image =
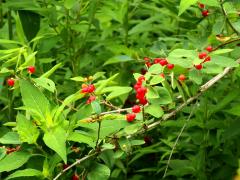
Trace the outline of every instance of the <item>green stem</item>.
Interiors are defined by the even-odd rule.
[[[7,14],[8,20],[8,25],[9,39],[11,40],[13,38],[13,34],[12,23],[11,10],[12,9],[9,9]]]
[[[0,27],[4,26],[3,25],[3,15],[2,4],[2,0],[0,0]]]
[[[98,148],[98,144],[100,137],[101,125],[101,121],[99,121],[98,124],[98,132],[97,136],[96,147],[95,146],[96,150]]]

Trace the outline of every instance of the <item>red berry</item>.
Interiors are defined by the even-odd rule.
[[[205,6],[204,4],[200,3],[198,3],[199,8],[203,9]]]
[[[72,180],[79,180],[79,177],[76,173],[72,176]]]
[[[88,92],[91,93],[95,91],[95,86],[92,84],[91,83],[88,87]]]
[[[202,12],[202,16],[207,17],[209,15],[209,11],[207,10],[203,10]]]
[[[203,68],[202,64],[197,64],[199,65],[195,65],[195,67],[197,70],[201,70]]]
[[[159,75],[163,78],[165,78],[165,77],[164,73],[162,73]]]
[[[140,98],[139,101],[140,104],[144,105],[148,103],[147,99],[144,97],[145,98]]]
[[[141,95],[145,95],[145,94],[147,91],[148,90],[144,87],[139,87],[141,88],[137,89],[137,93]]]
[[[8,86],[14,86],[15,82],[16,81],[12,78],[9,78],[7,81]]]
[[[126,115],[126,120],[129,122],[131,122],[135,119],[136,115],[137,114],[131,113]]]
[[[89,90],[88,87],[84,87],[86,88],[82,88],[81,93],[88,93]]]
[[[90,96],[86,103],[87,104],[89,104],[95,100],[96,100],[96,96]]]
[[[143,83],[141,82],[145,81],[145,77],[143,76],[141,76],[137,79],[139,80],[137,81]]]
[[[211,57],[209,56],[208,56],[204,59],[204,63],[205,62],[211,61]]]
[[[147,70],[143,68],[141,70],[141,74],[144,75],[147,73]]]
[[[149,62],[147,62],[145,63],[147,67],[151,67],[152,64]]]
[[[65,169],[69,167],[69,165],[67,164],[63,164],[63,169]]]
[[[33,74],[35,71],[35,67],[33,66],[29,66],[28,69],[27,69],[29,74]]]
[[[174,64],[167,64],[167,68],[170,70],[174,68]]]
[[[137,89],[141,88],[141,84],[138,84],[138,83],[134,85],[134,88],[137,92]]]
[[[168,63],[169,62],[165,59],[162,59],[159,63],[163,66],[167,65]]]
[[[186,79],[185,75],[181,74],[181,76],[180,74],[178,78],[179,80],[180,81],[184,81]]]
[[[154,58],[154,64],[156,64],[160,63],[161,59],[162,58]]]
[[[209,52],[210,52],[214,49],[213,48],[212,46],[208,46],[207,48],[206,46],[206,50]]]
[[[147,57],[144,57],[145,62],[146,61],[149,61],[151,59]]]
[[[205,52],[200,52],[202,53],[198,53],[200,54],[198,55],[200,59],[204,59],[207,55],[207,53]]]
[[[137,113],[139,113],[141,111],[141,107],[137,105],[134,105],[132,108],[132,112]]]

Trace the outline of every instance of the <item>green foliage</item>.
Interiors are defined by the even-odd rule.
[[[239,122],[240,110],[239,101],[240,91],[239,42],[240,26],[239,13],[240,3],[236,0],[180,0],[176,1],[166,0],[113,0],[109,1],[91,0],[9,0],[0,2],[0,175],[0,179],[54,179],[66,166],[81,161],[62,174],[59,179],[71,179],[74,173],[82,179],[94,180],[103,179],[145,179],[150,177],[154,179],[230,179],[240,176],[239,169],[240,150],[239,139],[240,131]],[[197,95],[202,85],[209,80],[216,81],[215,75],[225,72],[223,68],[233,68],[228,74],[208,90],[203,92],[192,104],[184,105]],[[140,112],[133,112],[133,105],[140,105]],[[200,52],[206,52],[208,57],[199,57]],[[205,10],[210,11],[206,17],[201,13]],[[30,72],[28,68],[34,66],[36,71]],[[134,115],[134,120],[128,118],[126,114]],[[174,67],[163,65],[165,60]],[[9,78],[14,79],[14,85],[8,82]],[[205,50],[210,44],[214,48]],[[185,79],[178,78],[183,74]]]

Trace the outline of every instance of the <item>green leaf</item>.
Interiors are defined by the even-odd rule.
[[[168,104],[172,103],[172,99],[170,94],[166,88],[162,87],[154,87],[155,93],[157,92],[158,95],[158,98],[156,98],[157,96],[153,96],[147,97],[150,103],[155,104]]]
[[[43,139],[46,145],[53,150],[62,158],[65,163],[67,163],[66,146],[66,134],[65,130],[60,127],[56,127],[55,129],[52,129],[47,132],[45,132]]]
[[[135,60],[134,59],[126,55],[118,55],[120,56],[115,56],[109,59],[105,62],[103,66],[104,66],[111,64],[120,63],[127,62]]]
[[[40,78],[47,78],[53,74],[56,70],[62,66],[62,63],[59,63],[57,64],[48,71],[46,72],[42,75],[41,76]]]
[[[198,0],[181,0],[179,8],[179,13],[178,14],[179,16],[185,11],[192,5],[196,3]]]
[[[95,143],[94,139],[90,136],[86,135],[83,133],[80,132],[82,131],[75,131],[71,133],[67,138],[68,141],[72,141],[80,143],[85,143],[89,145],[91,147],[95,147],[96,144]]]
[[[100,101],[94,100],[96,101],[91,102],[91,107],[92,105],[93,110],[96,114],[100,114],[102,111],[101,106],[99,102]]]
[[[154,75],[150,81],[150,85],[155,85],[160,83],[164,81],[165,79],[161,76],[159,75],[155,75],[155,77]]]
[[[16,171],[7,177],[5,180],[16,178],[21,177],[26,177],[39,176],[43,176],[42,172],[38,170],[34,169],[23,169],[25,170],[20,170]]]
[[[194,69],[190,71],[189,74],[189,79],[193,81],[197,84],[200,85],[202,82],[202,75],[200,71]]]
[[[41,116],[40,118],[43,119],[46,115],[46,114],[49,109],[49,102],[48,100],[40,90],[35,87],[29,82],[25,80],[21,79],[20,82],[20,87],[22,98],[22,100],[24,104],[27,108],[32,109],[38,112]]]
[[[233,115],[238,116],[240,116],[240,105],[237,105],[233,107],[230,109],[224,111],[226,112]]]
[[[217,50],[211,53],[211,55],[221,54],[228,53],[234,50],[235,49],[221,49]]]
[[[65,0],[64,3],[64,7],[67,9],[71,9],[73,7],[76,2],[76,0]]]
[[[88,173],[87,178],[89,180],[95,180],[99,179],[104,180],[108,180],[110,176],[110,169],[106,166],[105,165],[94,162],[94,163],[91,167],[91,171]]]
[[[146,95],[147,99],[154,99],[159,98],[159,95],[157,89],[156,91],[156,87],[148,87],[148,90]]]
[[[116,98],[116,97],[120,97],[122,95],[129,94],[127,93],[131,92],[132,88],[130,87],[129,87],[114,86],[110,87],[107,87],[102,90],[102,93],[111,92],[106,98],[106,100],[110,100]]]
[[[71,78],[71,80],[80,82],[84,82],[84,78],[82,76],[79,76]]]
[[[6,151],[5,147],[0,147],[0,160],[2,160],[6,155]]]
[[[36,126],[34,126],[33,122],[32,122],[29,120],[23,115],[19,113],[17,116],[17,131],[20,137],[21,142],[26,142],[30,144],[32,144],[36,143],[38,137],[40,133]]]
[[[3,136],[0,138],[0,143],[5,144],[21,144],[18,133],[14,132],[9,132],[7,133]]]
[[[159,64],[155,64],[153,65],[149,68],[148,72],[154,74],[159,74],[163,72],[163,66],[162,66]]]
[[[150,105],[145,108],[145,112],[157,118],[163,117],[162,116],[164,113],[161,107],[159,106],[161,105],[156,104],[152,104]]]
[[[1,160],[0,161],[0,172],[4,172],[6,171],[8,172],[12,170],[16,169],[20,167],[28,161],[28,160],[31,156],[32,155],[28,152],[24,152],[16,151],[18,152],[14,152],[8,155],[4,158]]]
[[[56,91],[55,84],[51,79],[50,79],[42,77],[38,78],[32,80],[39,86],[48,90],[53,93],[54,93],[55,89]]]
[[[181,67],[186,68],[191,68],[193,65],[193,61],[198,58],[197,53],[197,52],[193,50],[177,49],[176,49],[169,53],[169,54],[168,58],[167,58],[169,62],[170,63],[181,66]]]
[[[238,67],[239,65],[234,59],[227,57],[215,55],[214,54],[211,58],[211,62],[218,65],[222,67]]]

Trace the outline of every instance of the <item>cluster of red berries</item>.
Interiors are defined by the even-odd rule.
[[[145,77],[144,76],[140,76],[137,81],[137,82],[134,86],[134,88],[136,92],[136,97],[138,100],[140,104],[144,105],[148,103],[148,102],[145,96],[147,92],[147,88],[143,86],[143,82],[145,81]]]
[[[81,93],[87,94],[89,94],[87,93],[92,94],[95,90],[95,86],[92,84],[86,85],[88,84],[82,84],[82,88]],[[92,95],[90,95],[87,101],[86,100],[86,104],[89,104],[95,100],[96,100],[96,96]]]
[[[28,73],[30,74],[34,74],[36,70],[35,66],[29,66],[27,69]],[[15,84],[15,80],[13,78],[9,78],[8,80],[7,78],[7,82],[8,86],[9,86],[13,87]]]
[[[132,113],[130,113],[126,115],[126,119],[128,122],[132,122],[136,117],[136,114],[134,113],[138,113],[141,112],[141,107],[138,105],[134,105],[132,108]]]
[[[202,15],[203,17],[207,17],[209,14],[209,10],[205,9],[205,5],[201,3],[198,3],[199,8],[204,10],[202,10]]]
[[[151,60],[149,57],[144,57],[145,63],[147,67],[151,67],[151,65],[156,64],[160,64],[161,66],[165,66],[170,70],[172,70],[174,68],[174,64],[172,64],[168,63],[167,59],[163,58],[154,58],[152,63]]]
[[[200,64],[196,65],[195,64],[195,68],[198,70],[201,70],[203,67],[203,63],[210,61],[211,61],[211,58],[212,57],[208,56],[207,52],[200,52],[198,56],[200,60],[201,58],[203,60]],[[206,50],[209,52],[211,52],[213,50],[212,46],[208,46],[207,48],[206,46]]]

